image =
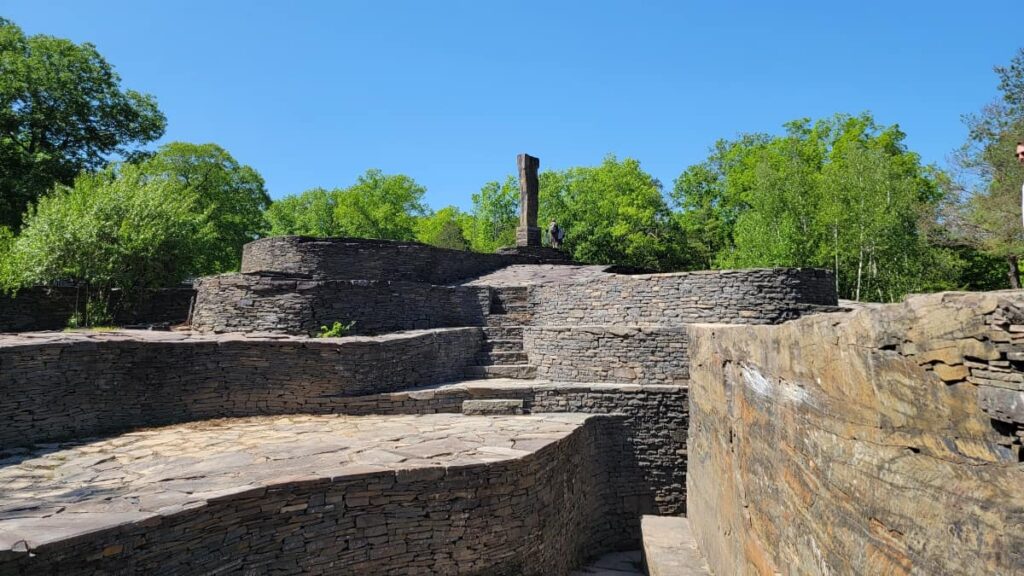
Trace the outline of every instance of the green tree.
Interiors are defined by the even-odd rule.
[[[195,256],[195,239],[208,235],[206,215],[196,211],[196,196],[171,180],[150,178],[136,166],[129,164],[78,177],[72,187],[59,186],[28,210],[22,232],[13,241],[0,267],[0,279],[7,290],[62,280],[76,281],[84,285],[87,301],[104,303],[112,289],[121,289],[130,297],[141,290],[174,284],[200,271]]]
[[[677,180],[673,198],[682,209],[679,219],[709,247],[700,256],[706,262],[713,250],[715,267],[811,266],[831,268],[836,273],[837,291],[845,298],[893,301],[914,290],[954,287],[961,264],[955,252],[930,245],[925,224],[935,222],[943,194],[939,185],[940,175],[932,168],[921,165],[919,157],[905,148],[903,133],[895,126],[878,126],[868,114],[858,116],[838,115],[812,123],[806,119],[786,124],[786,135],[775,137],[756,135],[717,145],[708,161],[689,169]],[[700,224],[698,219],[707,215],[714,225]]]
[[[336,197],[334,193],[322,188],[315,188],[299,194],[287,196],[273,202],[265,212],[265,217],[269,224],[271,236],[292,235],[299,235],[321,237],[341,236],[345,234],[343,227],[335,220]]]
[[[469,243],[465,236],[464,229],[470,222],[471,218],[452,205],[420,218],[417,222],[417,228],[416,237],[419,242],[439,247],[460,250],[469,250]]]
[[[512,176],[508,176],[503,183],[489,182],[484,185],[479,192],[472,195],[471,223],[466,229],[470,246],[473,251],[490,253],[501,247],[515,245],[518,222],[519,198],[520,194],[518,180]]]
[[[27,36],[11,21],[0,18],[0,224],[18,230],[26,207],[57,183],[71,184],[79,171],[100,169],[112,154],[129,155],[140,145],[155,140],[163,134],[166,122],[153,97],[120,87],[120,78],[91,43],[76,44],[68,40],[42,35]]]
[[[700,269],[714,268],[717,256],[734,250],[733,235],[737,219],[744,206],[737,194],[730,194],[726,187],[729,182],[736,184],[735,178],[731,181],[726,178],[747,155],[772,139],[767,134],[743,135],[738,141],[719,140],[714,146],[707,160],[689,167],[676,179],[670,196],[678,210],[675,214],[686,240],[685,250],[693,266]]]
[[[180,142],[173,142],[162,146],[153,156],[140,163],[141,171],[150,178],[172,180],[181,184],[195,199],[197,211],[204,214],[209,224],[210,236],[203,239],[196,255],[200,273],[216,273],[238,269],[243,245],[265,234],[268,228],[263,215],[271,203],[262,178],[253,168],[238,163],[226,150],[215,144],[195,144]]]
[[[1024,182],[1024,169],[1014,157],[1016,142],[1024,140],[1024,49],[1020,49],[1007,67],[994,67],[999,80],[1000,98],[987,106],[978,114],[965,116],[969,132],[968,141],[959,152],[957,165],[973,176],[973,186],[965,195],[966,225],[960,231],[966,243],[979,248],[988,256],[1000,258],[1006,263],[1006,273],[1010,288],[1020,288],[1019,260],[1024,253],[1024,227],[1021,214],[1021,187]]]
[[[599,166],[571,168],[561,172],[546,172],[540,175],[540,219],[543,224],[554,219],[567,230],[563,246],[577,261],[614,264],[658,270],[675,270],[686,266],[686,261],[682,249],[684,242],[683,235],[663,196],[661,182],[642,170],[639,161],[628,158],[621,161],[609,154]]]
[[[400,240],[416,240],[416,219],[426,214],[426,208],[421,199],[427,190],[406,175],[386,175],[378,169],[371,169],[357,179],[356,184],[337,193],[334,214],[335,220],[343,227],[346,235],[354,237]]]
[[[387,175],[376,169],[370,169],[349,188],[328,190],[317,188],[273,202],[264,214],[272,235],[342,236],[399,240],[416,240],[418,220],[428,213],[422,199],[426,189],[406,175]]]

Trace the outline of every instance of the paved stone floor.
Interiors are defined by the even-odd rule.
[[[214,420],[136,431],[106,438],[38,446],[34,449],[0,453],[0,549],[10,549],[23,540],[35,545],[201,504],[208,499],[301,477],[331,477],[377,471],[493,462],[523,456],[570,434],[587,420],[587,414],[550,414],[508,417],[477,417],[452,414],[381,416],[298,415]]]
[[[593,278],[608,276],[604,271],[609,266],[605,265],[513,265],[498,270],[492,273],[481,276],[465,283],[469,285],[509,286],[522,286],[532,284],[581,281]]]

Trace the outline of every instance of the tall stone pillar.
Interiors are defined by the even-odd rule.
[[[538,171],[540,162],[538,158],[525,154],[518,154],[517,159],[521,194],[520,203],[520,220],[516,240],[517,246],[524,247],[541,247],[541,231],[538,224],[539,188]]]

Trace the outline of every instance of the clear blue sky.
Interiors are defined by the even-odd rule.
[[[607,152],[636,158],[669,188],[682,169],[703,159],[714,140],[754,131],[778,132],[789,119],[871,111],[882,124],[898,123],[908,135],[907,143],[927,161],[942,164],[965,137],[960,115],[975,111],[997,95],[992,65],[1007,63],[1024,41],[1024,8],[1011,2],[893,1],[828,2],[546,1],[365,1],[303,2],[2,0],[0,12],[31,34],[44,33],[94,43],[116,68],[127,87],[154,94],[169,120],[165,141],[216,142],[263,174],[273,198],[319,186],[347,186],[369,167],[408,174],[428,188],[427,202],[436,209],[451,203],[466,208],[481,185],[515,171],[515,154],[526,151],[541,158],[542,169],[597,164]]]

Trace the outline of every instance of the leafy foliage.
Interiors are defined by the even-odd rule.
[[[449,206],[418,219],[416,226],[417,230],[416,237],[419,242],[443,248],[462,250],[469,250],[469,243],[463,231],[470,221],[472,217],[463,213],[453,206]]]
[[[18,230],[26,207],[58,183],[70,185],[80,171],[100,169],[111,154],[129,155],[136,150],[135,146],[158,139],[164,133],[165,121],[152,96],[121,89],[119,77],[91,43],[76,44],[68,40],[43,35],[27,36],[11,21],[0,18],[0,224]]]
[[[500,247],[514,245],[519,218],[518,214],[520,195],[518,179],[510,175],[501,183],[495,181],[486,183],[478,193],[472,195],[472,219],[466,229],[471,250],[480,252],[493,252]]]
[[[267,227],[263,214],[271,202],[262,178],[253,168],[238,163],[226,150],[215,144],[195,144],[180,142],[173,142],[163,146],[151,157],[140,163],[141,170],[148,179],[167,179],[179,185],[195,200],[195,210],[205,216],[209,224],[210,235],[197,240],[195,267],[202,273],[216,273],[238,269],[242,246],[266,233]]]
[[[540,223],[556,220],[566,231],[564,246],[576,260],[583,262],[609,263],[658,270],[680,270],[686,263],[682,251],[683,235],[663,196],[660,182],[642,170],[639,161],[628,158],[620,161],[614,156],[608,155],[599,166],[571,168],[562,172],[546,172],[540,176]]]
[[[959,231],[965,243],[979,248],[989,256],[1002,259],[1008,266],[1007,274],[1011,288],[1020,287],[1018,261],[1024,253],[1024,226],[1021,213],[1021,188],[1024,181],[1024,169],[1014,156],[1016,142],[1024,140],[1024,49],[1020,49],[1007,67],[996,67],[1001,97],[984,108],[980,114],[965,116],[970,136],[958,155],[958,165],[975,176],[975,185],[967,192],[963,206],[966,224]]]
[[[359,177],[356,184],[346,189],[325,190],[318,188],[274,202],[266,212],[271,235],[345,236],[367,238],[406,240],[416,240],[417,219],[427,213],[427,207],[421,202],[426,189],[406,175],[385,175],[380,170],[372,169]]]
[[[273,202],[265,213],[265,217],[270,226],[270,236],[293,235],[300,235],[320,237],[340,236],[344,234],[344,229],[335,219],[336,198],[332,192],[322,188],[315,188],[299,194],[287,196]]]
[[[318,334],[317,335],[318,338],[329,338],[346,336],[352,329],[355,325],[357,321],[353,321],[346,323],[342,323],[336,320],[330,327],[322,325]]]
[[[688,245],[699,247],[699,260],[723,267],[816,266],[835,270],[839,294],[846,298],[892,301],[914,290],[952,286],[961,265],[955,254],[930,245],[922,223],[934,220],[942,195],[934,169],[921,165],[919,157],[903,145],[904,134],[895,126],[879,127],[868,114],[857,116],[839,115],[812,123],[808,119],[787,123],[785,136],[755,135],[717,144],[708,160],[684,172],[676,182],[673,197],[683,210],[679,217],[684,228],[693,235]]]
[[[199,271],[194,255],[195,239],[209,235],[209,224],[206,215],[196,212],[196,197],[171,180],[149,178],[138,166],[128,165],[79,176],[72,187],[59,186],[28,211],[22,232],[12,243],[0,270],[0,280],[8,291],[30,285],[72,280],[86,284],[87,299],[105,302],[110,290],[117,288],[129,296],[141,290],[171,285]]]

